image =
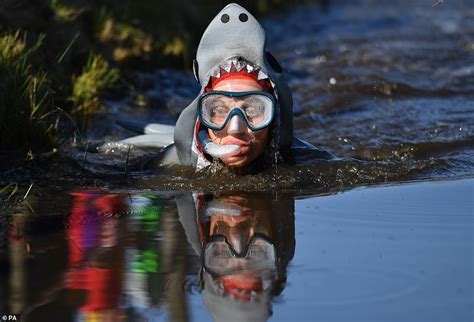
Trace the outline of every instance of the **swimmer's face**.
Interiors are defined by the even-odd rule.
[[[235,115],[227,124],[225,128],[219,131],[207,130],[212,141],[217,144],[231,144],[240,146],[240,150],[234,155],[220,159],[226,164],[231,167],[240,168],[245,167],[261,155],[264,151],[267,144],[269,127],[258,131],[252,131],[240,117]],[[257,83],[251,80],[232,79],[228,79],[220,82],[212,89],[216,91],[240,92],[251,91],[261,91],[262,87]]]

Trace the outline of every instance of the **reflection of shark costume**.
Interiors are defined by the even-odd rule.
[[[314,157],[327,159],[332,157],[326,152],[318,150],[313,146],[301,140],[293,138],[293,122],[292,97],[288,86],[282,75],[282,68],[271,54],[265,50],[266,42],[265,31],[258,21],[244,8],[236,4],[229,4],[212,20],[203,35],[197,50],[197,56],[193,67],[196,78],[201,85],[201,90],[197,98],[183,110],[176,124],[174,132],[174,143],[167,146],[157,163],[164,164],[181,164],[199,169],[211,164],[201,150],[202,143],[197,135],[197,110],[198,100],[208,83],[211,76],[215,77],[219,75],[219,67],[229,71],[233,64],[237,69],[246,68],[250,72],[254,67],[259,70],[258,79],[270,79],[278,103],[269,143],[266,150],[266,159],[272,163],[282,159],[291,161],[291,152],[296,150],[316,153]],[[139,137],[121,141],[125,143],[140,145],[142,140],[154,140],[150,136],[145,135]],[[161,125],[156,125],[156,133],[151,126],[148,130],[144,127],[143,132],[149,134],[158,133],[161,129]],[[170,131],[164,125],[163,132]],[[134,128],[129,123],[128,128]],[[251,65],[244,64],[248,61]]]
[[[292,194],[283,194],[278,196],[278,200],[271,201],[267,198],[253,194],[251,198],[267,200],[268,209],[259,209],[268,213],[274,226],[274,235],[273,241],[277,255],[277,282],[268,292],[264,292],[251,301],[241,301],[224,295],[212,278],[207,272],[203,272],[203,278],[204,286],[202,294],[204,304],[215,321],[265,321],[271,313],[270,302],[272,297],[281,293],[286,281],[286,269],[289,262],[293,257],[295,248],[294,201]],[[189,194],[183,194],[176,197],[179,219],[184,229],[188,241],[197,255],[201,256],[201,250],[208,228],[209,218],[205,210],[210,207],[219,208],[222,213],[232,214],[232,208],[226,208],[225,203],[216,203],[216,199],[210,199],[210,195],[193,196]]]

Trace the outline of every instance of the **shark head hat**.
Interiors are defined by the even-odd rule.
[[[199,170],[210,164],[209,156],[219,158],[235,151],[235,145],[224,145],[220,146],[209,141],[203,133],[198,111],[201,96],[209,91],[216,83],[229,76],[253,79],[261,86],[263,91],[270,93],[275,102],[275,110],[271,122],[271,129],[264,157],[269,160],[278,160],[285,157],[290,149],[293,139],[292,99],[290,90],[282,75],[283,70],[277,61],[266,49],[266,36],[263,27],[247,10],[238,4],[232,3],[223,8],[211,22],[202,36],[193,65],[194,74],[201,86],[201,91],[195,100],[182,111],[176,124],[174,139],[178,159],[181,164],[194,167]]]

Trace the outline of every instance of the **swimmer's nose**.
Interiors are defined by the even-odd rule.
[[[236,115],[233,115],[229,123],[228,133],[231,134],[240,134],[244,133],[245,127],[244,121],[242,120],[240,116]]]

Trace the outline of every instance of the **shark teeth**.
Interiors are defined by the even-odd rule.
[[[245,69],[248,74],[259,71],[258,72],[257,80],[263,80],[270,79],[267,73],[262,71],[259,66],[253,64],[241,59],[240,56],[236,58],[232,58],[222,62],[216,67],[210,70],[208,77],[220,78],[223,73],[240,72]]]
[[[247,72],[250,73],[254,71],[255,69],[255,67],[251,65],[246,65]]]
[[[211,71],[210,76],[217,78],[220,78],[220,68],[216,68],[212,70]]]
[[[261,80],[268,79],[268,75],[262,71],[260,70],[258,74],[258,80]]]
[[[246,67],[246,63],[242,61],[238,60],[235,63],[234,61],[234,65],[237,71],[238,72],[239,72],[244,68]]]
[[[228,73],[230,72],[232,65],[232,61],[225,61],[219,66]]]

